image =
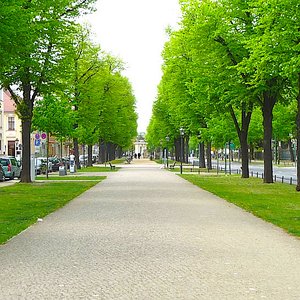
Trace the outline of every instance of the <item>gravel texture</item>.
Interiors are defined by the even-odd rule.
[[[0,247],[0,299],[192,299],[264,299],[281,300],[300,299],[300,240],[292,237],[274,226],[259,219],[229,203],[194,186],[173,173],[160,169],[158,165],[144,160],[136,161],[117,172],[107,174],[108,178],[74,200],[61,209],[45,218]]]

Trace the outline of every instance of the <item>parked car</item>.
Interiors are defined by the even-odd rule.
[[[37,175],[44,174],[46,174],[47,157],[38,157],[36,158],[35,159],[35,170]],[[52,163],[49,159],[48,162],[48,172],[52,172]]]
[[[0,182],[5,181],[5,173],[1,163],[0,164]]]
[[[49,162],[53,163],[52,164],[52,171],[55,172],[59,171],[59,167],[61,164],[62,163],[61,159],[60,159],[56,157],[49,157]]]
[[[16,177],[20,178],[21,174],[21,168],[20,164],[16,159],[15,157],[11,156],[3,156],[1,157],[0,158],[0,162],[4,171],[5,175],[5,178],[13,179]]]
[[[88,155],[79,155],[79,161],[81,165],[87,165],[88,159]]]

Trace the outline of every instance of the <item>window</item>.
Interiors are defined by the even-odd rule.
[[[15,130],[15,118],[13,117],[8,117],[8,130]]]

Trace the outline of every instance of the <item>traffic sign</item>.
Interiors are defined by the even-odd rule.
[[[42,139],[46,139],[47,138],[47,134],[46,133],[42,133],[41,136]]]
[[[41,140],[39,139],[35,139],[34,143],[35,145],[36,146],[40,146]]]

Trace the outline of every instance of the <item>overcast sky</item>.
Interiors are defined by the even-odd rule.
[[[161,54],[164,44],[167,39],[165,29],[169,24],[173,29],[180,20],[180,11],[178,0],[98,0],[97,7],[97,12],[92,15],[88,16],[88,21],[92,26],[92,30],[96,35],[96,40],[100,45],[103,50],[121,58],[126,64],[126,71],[123,75],[127,76],[132,84],[137,103],[137,111],[139,116],[138,125],[138,132],[146,131],[151,115],[153,102],[157,94],[157,86],[161,78],[161,65],[162,63]]]

